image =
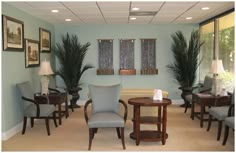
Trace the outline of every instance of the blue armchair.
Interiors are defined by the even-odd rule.
[[[22,101],[24,106],[24,117],[22,134],[24,134],[26,129],[27,122],[27,118],[30,118],[31,120],[31,127],[35,126],[34,125],[34,119],[45,119],[47,134],[50,135],[49,120],[49,119],[53,117],[55,126],[57,127],[56,117],[55,112],[55,107],[54,105],[46,104],[38,104],[34,99],[34,95],[31,88],[30,84],[27,80],[27,82],[24,82],[17,84],[17,88],[18,88],[22,97]],[[45,97],[46,99],[46,96]]]
[[[89,90],[91,98],[91,99],[86,102],[84,109],[84,114],[86,122],[89,128],[89,145],[88,150],[91,150],[92,140],[94,138],[94,134],[97,133],[98,128],[116,128],[118,138],[121,138],[123,147],[124,150],[125,148],[124,131],[126,119],[127,119],[127,106],[124,101],[123,101],[119,99],[120,95],[120,85],[106,86],[101,86],[89,85]],[[123,105],[125,109],[123,118],[120,114],[119,107],[119,103],[123,104]],[[87,108],[90,103],[92,106],[92,111],[90,115],[90,117],[88,117],[88,113]]]

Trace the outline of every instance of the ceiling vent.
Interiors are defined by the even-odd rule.
[[[157,11],[137,11],[133,12],[129,12],[131,13],[128,15],[133,16],[155,16],[157,13]]]

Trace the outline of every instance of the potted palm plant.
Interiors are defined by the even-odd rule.
[[[61,43],[57,43],[55,47],[55,56],[56,56],[58,60],[60,65],[56,72],[56,75],[59,75],[63,80],[66,86],[67,92],[72,96],[70,108],[71,107],[73,111],[73,108],[79,107],[76,103],[77,101],[80,97],[79,92],[81,89],[80,85],[80,81],[81,77],[85,71],[91,68],[93,68],[93,66],[88,64],[83,65],[84,58],[86,55],[88,48],[91,44],[88,42],[84,44],[82,44],[78,41],[78,37],[75,35],[70,36],[68,33],[66,35],[61,37],[62,41]]]
[[[197,70],[201,62],[199,58],[200,50],[200,48],[203,44],[203,42],[200,42],[200,35],[198,30],[193,30],[188,44],[186,39],[181,31],[177,31],[176,33],[172,35],[173,42],[171,48],[174,58],[174,62],[168,65],[167,66],[167,67],[169,71],[172,75],[175,81],[179,84],[182,91],[181,97],[183,98],[186,103],[185,98],[185,95],[192,91],[191,90],[194,85],[195,82],[197,77]]]

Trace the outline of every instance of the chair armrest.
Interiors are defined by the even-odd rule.
[[[36,105],[36,114],[38,118],[40,114],[40,108],[38,103],[34,100],[24,97],[22,97],[22,99],[30,102]]]
[[[86,102],[84,108],[84,115],[86,123],[88,122],[88,117],[87,108],[90,103],[92,103],[92,100],[90,99],[87,101]]]
[[[49,90],[50,91],[58,93],[60,93],[60,91],[56,89],[52,88],[48,88]]]
[[[200,93],[210,93],[210,92],[212,88],[206,88],[208,89],[201,90]]]
[[[126,123],[127,117],[127,105],[123,100],[119,99],[119,103],[120,103],[124,106],[125,110],[124,115],[124,120]]]
[[[228,111],[228,117],[233,116],[234,116],[234,104],[231,104]]]

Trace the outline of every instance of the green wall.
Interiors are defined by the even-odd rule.
[[[55,42],[60,42],[61,34],[65,34],[67,32],[78,35],[80,40],[83,43],[88,42],[92,43],[84,62],[93,64],[95,68],[84,73],[81,80],[83,84],[81,93],[81,99],[87,99],[87,95],[88,91],[87,86],[89,84],[108,84],[121,83],[123,88],[141,88],[146,89],[159,88],[168,91],[170,99],[180,99],[180,92],[178,89],[178,85],[174,83],[172,78],[168,72],[167,73],[166,65],[170,63],[172,59],[172,54],[170,49],[172,41],[171,35],[178,30],[181,30],[186,36],[190,36],[191,30],[198,28],[198,25],[138,25],[65,25],[56,25],[54,26],[38,18],[32,16],[5,3],[2,3],[2,14],[15,18],[24,22],[24,37],[30,39],[39,40],[39,27],[40,27],[50,30],[52,35],[52,50],[53,50]],[[40,92],[40,83],[38,73],[39,67],[31,68],[25,68],[25,56],[24,52],[2,51],[2,132],[5,132],[14,127],[22,121],[23,114],[22,105],[20,100],[20,96],[16,87],[16,83],[26,81],[30,81],[35,92]],[[131,38],[135,39],[135,67],[138,73],[133,76],[122,76],[118,75],[119,63],[119,39],[124,39],[127,38]],[[98,46],[97,39],[114,39],[113,44],[113,55],[115,75],[107,76],[96,76],[96,70],[98,66]],[[140,38],[156,38],[156,66],[159,71],[158,75],[140,75],[141,59],[140,42]],[[41,61],[45,58],[50,59],[52,64],[54,63],[53,52],[51,54],[41,53]],[[57,76],[57,83],[59,86],[63,86],[63,81]]]
[[[25,56],[24,51],[20,52],[6,51],[2,51],[2,97],[2,133],[12,128],[21,122],[23,118],[23,111],[19,93],[16,87],[16,83],[26,81],[30,81],[35,93],[40,91],[40,83],[38,73],[39,67],[29,68],[25,68]],[[2,14],[15,18],[24,22],[24,37],[35,40],[39,40],[39,27],[47,29],[51,32],[51,36],[52,46],[54,46],[54,26],[38,18],[36,18],[17,9],[5,3],[2,3]],[[46,53],[41,53],[41,61],[46,57],[48,61],[53,57]]]
[[[87,89],[88,84],[101,84],[101,85],[117,83],[121,83],[123,88],[127,89],[133,88],[148,89],[159,88],[165,90],[169,92],[169,98],[174,99],[180,99],[180,90],[178,90],[178,85],[174,83],[172,78],[167,71],[166,65],[172,61],[172,57],[171,46],[172,40],[171,35],[175,33],[176,31],[181,30],[186,37],[190,37],[191,30],[198,28],[198,25],[189,24],[182,25],[165,24],[161,25],[76,25],[72,26],[66,25],[55,25],[55,38],[56,42],[61,42],[61,35],[67,32],[70,34],[76,34],[79,38],[82,43],[89,42],[91,43],[88,53],[85,60],[85,63],[92,63],[95,67],[94,69],[86,71],[82,77],[81,82],[85,84],[83,84],[83,89],[80,93],[81,95],[81,99],[87,99],[88,87]],[[122,76],[118,75],[119,63],[119,39],[126,39],[128,38],[135,39],[135,67],[138,74],[133,76]],[[156,38],[156,66],[159,72],[158,75],[140,75],[141,61],[141,47],[140,38]],[[96,75],[96,70],[98,67],[98,43],[97,39],[113,39],[113,64],[115,72],[115,75],[105,76]],[[62,82],[59,78],[57,83],[62,84]]]

